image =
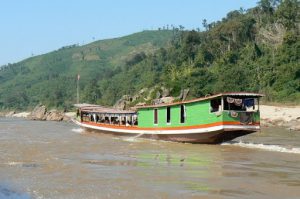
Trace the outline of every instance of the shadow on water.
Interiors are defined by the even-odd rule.
[[[32,198],[29,194],[20,192],[14,189],[9,186],[2,184],[0,184],[0,198],[3,199],[5,198],[10,199],[30,199]]]

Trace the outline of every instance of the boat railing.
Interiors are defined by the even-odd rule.
[[[229,110],[225,110],[223,113],[227,114],[231,119],[232,117],[235,121],[239,121],[241,125],[250,124],[254,124],[259,123],[259,118],[256,117],[256,112],[257,114],[259,110],[245,111],[239,111]]]
[[[246,113],[255,113],[260,111],[257,109],[254,110],[223,110],[223,112],[231,112]]]
[[[124,126],[122,127],[131,126],[136,126],[138,125],[138,121],[136,120],[133,121],[129,120],[125,121],[123,120],[119,121],[106,119],[102,120],[101,119],[95,120],[89,116],[82,116],[81,118],[81,122],[91,122],[97,124],[101,124],[115,126]]]

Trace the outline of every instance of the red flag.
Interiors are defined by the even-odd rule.
[[[79,73],[77,76],[77,80],[79,81],[80,77]]]

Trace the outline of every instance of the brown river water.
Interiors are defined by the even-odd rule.
[[[232,142],[219,145],[188,144],[119,137],[97,133],[88,133],[71,123],[27,121],[28,120],[0,118],[0,198],[28,199],[33,198],[126,198],[223,198],[227,199],[236,198],[300,198],[300,133],[278,128],[263,129],[258,133],[239,138]]]

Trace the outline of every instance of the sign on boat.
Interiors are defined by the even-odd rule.
[[[132,107],[132,110],[120,110],[97,105],[85,104],[78,104],[74,105],[78,108],[77,118],[74,122],[87,130],[94,130],[119,135],[132,136],[170,141],[194,143],[216,144],[232,140],[238,137],[253,133],[260,130],[260,121],[259,100],[263,95],[255,93],[239,92],[234,92],[230,93],[222,93],[206,97],[191,100],[165,104],[149,105]]]

